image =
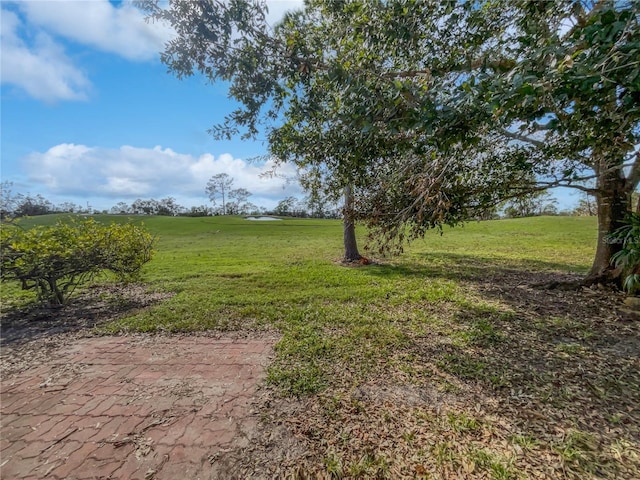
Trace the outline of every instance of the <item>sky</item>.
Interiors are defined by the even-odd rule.
[[[227,97],[226,84],[209,84],[200,76],[179,80],[169,73],[158,57],[171,33],[165,25],[144,22],[144,14],[128,3],[100,0],[52,0],[24,1],[2,1],[0,16],[0,75],[1,121],[0,130],[1,180],[13,182],[13,193],[41,194],[55,204],[69,201],[100,210],[107,209],[121,201],[130,203],[136,199],[173,197],[185,207],[210,203],[204,191],[208,178],[220,172],[235,178],[233,188],[245,188],[252,192],[251,202],[270,209],[287,196],[305,196],[296,182],[261,175],[272,168],[271,163],[252,160],[267,153],[266,141],[214,140],[206,131],[235,109],[235,103]],[[269,20],[275,24],[287,10],[300,6],[303,0],[269,0]],[[555,191],[561,208],[571,208],[580,197],[568,191]],[[284,177],[294,177],[294,167],[283,165],[278,172]]]
[[[245,188],[252,192],[251,203],[270,208],[289,195],[304,196],[297,183],[261,175],[273,165],[251,160],[268,152],[264,141],[216,141],[206,131],[234,109],[235,103],[228,99],[225,84],[208,84],[201,76],[178,81],[159,60],[159,55],[172,32],[165,26],[144,22],[144,15],[130,3],[89,0],[81,1],[45,0],[14,2],[2,1],[0,16],[1,180],[13,182],[13,192],[39,194],[56,204],[68,201],[106,210],[120,201],[130,203],[138,198],[164,198],[171,195],[183,206],[210,204],[204,190],[208,179],[217,173],[226,173],[234,178],[233,188]],[[302,1],[276,0],[270,2],[270,20],[275,23],[286,10],[300,5]],[[285,177],[295,175],[295,169],[285,165],[278,171]]]

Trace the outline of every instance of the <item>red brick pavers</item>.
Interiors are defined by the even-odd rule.
[[[225,339],[206,337],[103,337],[83,339],[61,350],[54,361],[1,380],[0,402],[0,479],[209,479],[213,463],[232,448],[246,446],[258,421],[250,405],[270,357],[275,338],[245,339]]]

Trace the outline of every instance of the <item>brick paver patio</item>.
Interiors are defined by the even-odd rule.
[[[246,446],[259,419],[251,410],[251,402],[270,356],[275,339],[222,339],[206,337],[101,337],[83,339],[61,350],[54,361],[1,380],[0,478],[5,479],[208,479],[217,460],[231,449]]]

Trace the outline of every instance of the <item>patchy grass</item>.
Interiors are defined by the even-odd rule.
[[[340,266],[341,222],[289,219],[279,222],[248,222],[240,218],[181,218],[153,217],[143,221],[158,238],[158,255],[145,269],[146,284],[152,291],[173,293],[173,297],[102,326],[102,332],[184,332],[206,330],[278,330],[282,335],[267,379],[286,399],[287,409],[269,414],[303,442],[310,455],[294,459],[270,459],[291,473],[338,478],[491,478],[495,479],[548,478],[640,478],[640,336],[638,322],[625,320],[616,312],[622,298],[610,292],[548,290],[539,286],[554,281],[576,280],[587,270],[595,248],[596,228],[594,219],[548,217],[475,223],[415,242],[402,256],[365,267]],[[2,290],[3,305],[21,302],[14,286]]]

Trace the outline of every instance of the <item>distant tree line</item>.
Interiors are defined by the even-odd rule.
[[[342,213],[340,208],[328,198],[322,198],[317,193],[311,194],[303,199],[299,199],[293,196],[288,196],[282,200],[271,210],[256,206],[247,199],[253,194],[244,188],[232,189],[234,178],[224,172],[211,177],[206,186],[205,191],[213,205],[212,212],[216,215],[235,215],[262,214],[282,216],[324,218],[340,218]]]
[[[150,215],[175,216],[182,214],[185,210],[184,206],[179,205],[173,197],[167,197],[159,200],[153,199],[137,199],[129,205],[125,202],[119,202],[110,209],[109,213],[114,214]]]
[[[255,205],[247,200],[252,195],[248,190],[241,188],[232,190],[226,185],[224,204],[216,205],[215,198],[221,198],[221,189],[217,190],[207,188],[207,194],[214,197],[212,206],[204,205],[185,207],[177,203],[176,199],[170,196],[159,200],[153,199],[136,199],[130,204],[123,201],[119,202],[108,210],[96,210],[88,204],[85,206],[71,202],[64,202],[56,205],[41,195],[13,193],[11,181],[0,183],[0,214],[3,219],[59,213],[94,214],[179,216],[200,217],[222,215],[271,215],[304,218],[325,218],[332,219],[341,218],[342,210],[338,203],[334,200],[316,195],[309,195],[303,198],[288,196],[278,202],[274,208],[268,209]],[[557,201],[547,192],[535,192],[528,195],[513,199],[485,212],[476,219],[483,220],[549,215],[595,216],[597,214],[595,200],[585,193],[573,210],[558,210]],[[228,182],[229,177],[221,179]]]
[[[487,209],[485,213],[477,218],[479,220],[484,220],[504,218],[519,218],[537,216],[597,216],[596,201],[589,194],[583,194],[574,208],[570,210],[558,210],[558,201],[546,191],[538,191],[517,197],[505,202],[490,209]]]
[[[13,183],[8,181],[4,181],[0,183],[0,218],[4,219],[31,216],[45,215],[55,213],[74,213],[85,214],[94,213],[94,211],[88,203],[84,206],[70,202],[64,202],[58,205],[54,204],[40,194],[31,194],[13,193]]]

